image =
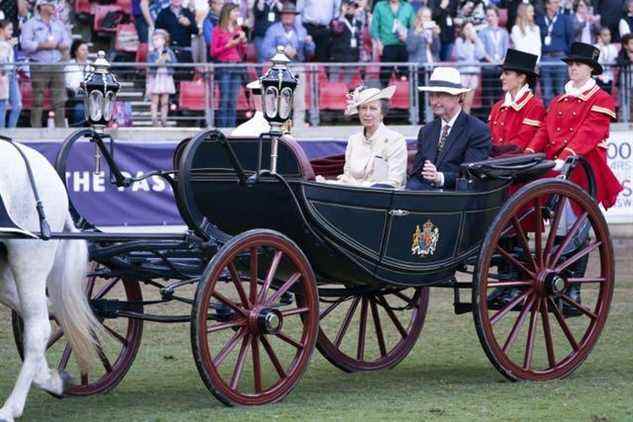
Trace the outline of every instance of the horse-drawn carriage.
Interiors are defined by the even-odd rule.
[[[551,380],[567,376],[586,359],[604,327],[613,293],[614,277],[613,253],[607,223],[591,195],[565,178],[542,178],[554,165],[540,154],[466,164],[454,191],[410,191],[316,183],[312,166],[296,140],[267,134],[254,139],[227,139],[221,132],[210,130],[182,142],[174,152],[174,168],[141,176],[162,178],[173,190],[176,204],[188,229],[181,233],[110,233],[96,228],[73,203],[70,210],[81,233],[51,233],[52,239],[87,238],[95,267],[87,282],[91,307],[104,328],[97,343],[101,365],[94,373],[75,373],[78,383],[66,392],[70,395],[91,395],[112,389],[124,378],[138,350],[145,321],[190,323],[193,355],[202,379],[214,395],[227,405],[257,405],[275,402],[286,396],[299,381],[316,347],[334,365],[349,372],[392,368],[406,357],[420,335],[426,317],[430,286],[453,289],[455,313],[472,312],[480,342],[493,366],[510,380]],[[66,139],[56,161],[56,171],[65,180],[69,154],[76,142],[93,142],[108,164],[106,170],[114,184],[124,187],[139,179],[123,176],[113,156],[113,141],[87,128]],[[155,314],[148,309],[174,301],[191,305],[191,315]],[[62,345],[59,367],[67,368],[71,351],[57,330],[47,346]],[[500,306],[489,306],[489,296],[497,289],[513,290],[512,298]],[[589,169],[570,161],[562,175],[583,168],[591,182]],[[158,289],[153,300],[144,300],[141,285]],[[16,343],[21,344],[22,324],[14,313]],[[582,285],[582,301],[568,292],[573,285]],[[264,169],[264,158],[272,154],[275,163]],[[574,318],[563,311],[565,307],[576,310]],[[193,299],[179,292],[194,290]],[[468,300],[463,300],[463,290],[471,290]]]

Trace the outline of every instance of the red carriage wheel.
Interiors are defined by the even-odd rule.
[[[316,342],[318,327],[318,295],[314,274],[306,257],[294,243],[282,234],[269,230],[251,230],[234,237],[221,248],[208,265],[198,285],[192,311],[191,339],[194,358],[202,379],[214,396],[227,405],[260,405],[280,401],[292,390],[307,367]]]
[[[75,384],[63,394],[69,396],[88,396],[110,391],[120,383],[127,373],[133,362],[140,346],[143,328],[143,320],[122,317],[112,318],[112,310],[107,306],[123,302],[129,302],[125,307],[125,311],[143,312],[141,287],[138,282],[119,278],[103,279],[98,277],[98,271],[93,271],[87,279],[87,287],[92,307],[103,328],[97,339],[97,360],[89,373],[81,373],[72,356],[72,349],[64,338],[62,329],[55,319],[51,316],[52,334],[47,346],[47,358],[52,367],[55,363],[58,368],[72,374]],[[14,336],[20,357],[23,357],[22,342],[23,325],[18,313],[12,312],[12,319]]]
[[[322,311],[317,348],[332,364],[347,372],[370,371],[393,367],[405,358],[414,345],[422,330],[426,315],[429,297],[429,288],[408,288],[410,289],[382,291],[361,296],[343,296],[334,301]]]
[[[512,380],[544,381],[566,377],[584,362],[597,341],[606,321],[614,288],[614,272],[613,249],[606,222],[601,211],[593,200],[579,187],[567,181],[546,179],[533,182],[517,191],[499,212],[483,242],[473,283],[473,310],[476,329],[482,345],[491,362],[503,375]],[[505,299],[499,306],[492,306],[491,293],[505,288]]]

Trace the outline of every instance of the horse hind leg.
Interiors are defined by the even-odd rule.
[[[18,378],[10,395],[0,410],[0,421],[4,420],[11,421],[22,414],[31,383],[55,394],[62,395],[64,387],[64,380],[57,370],[50,370],[45,357],[46,346],[51,333],[46,292],[46,276],[52,266],[52,259],[46,260],[47,253],[39,254],[26,254],[22,252],[22,257],[18,254],[14,263],[9,256],[9,261],[13,274],[22,311],[21,315],[24,325],[23,345],[24,359]],[[33,261],[29,263],[20,258],[30,256]]]

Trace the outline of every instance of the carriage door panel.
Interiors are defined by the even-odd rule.
[[[456,256],[462,235],[462,228],[464,213],[460,208],[446,210],[431,204],[443,201],[438,197],[421,196],[417,201],[411,201],[410,197],[402,198],[400,194],[396,194],[390,212],[381,263],[407,271],[424,271],[440,269]]]

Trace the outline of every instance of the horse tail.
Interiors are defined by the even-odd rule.
[[[80,368],[84,371],[88,371],[95,355],[96,337],[102,330],[101,326],[92,311],[87,296],[85,281],[88,271],[89,258],[87,242],[82,239],[67,239],[60,242],[50,280],[56,284],[50,292],[54,307],[55,315],[64,332],[66,338],[71,346]],[[69,213],[64,224],[64,232],[78,232]]]

